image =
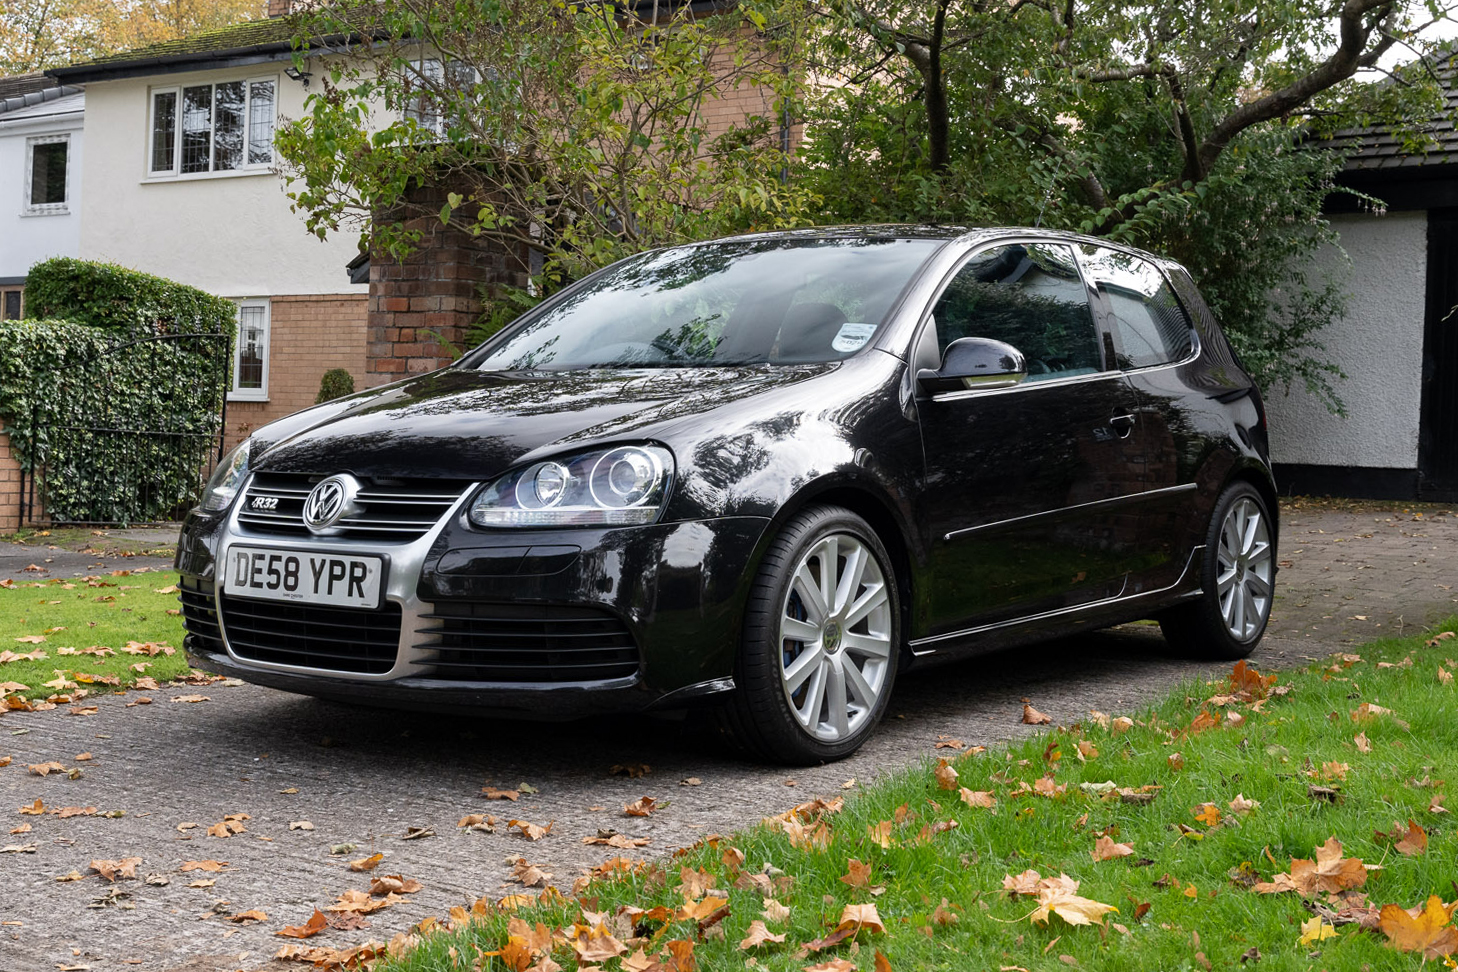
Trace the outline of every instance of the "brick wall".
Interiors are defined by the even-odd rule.
[[[368,298],[364,295],[280,296],[271,297],[268,402],[229,401],[227,412],[227,444],[230,448],[253,430],[273,420],[313,405],[324,373],[333,368],[346,368],[354,378],[356,390],[365,388],[366,366],[365,342]]]
[[[373,387],[448,365],[453,357],[445,342],[464,350],[467,330],[482,313],[481,289],[496,284],[527,286],[527,254],[524,247],[516,250],[443,226],[437,215],[448,192],[447,188],[414,191],[408,205],[429,214],[405,223],[423,234],[414,251],[401,261],[380,253],[372,255],[364,387]]]
[[[19,516],[20,498],[20,465],[13,457],[8,434],[4,429],[3,422],[0,422],[0,533],[12,533],[21,525]]]

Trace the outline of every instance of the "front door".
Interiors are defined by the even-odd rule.
[[[1137,549],[1142,468],[1131,461],[1129,444],[1134,416],[1133,390],[1105,353],[1072,252],[1062,244],[1008,244],[982,251],[964,264],[933,307],[932,319],[939,351],[958,338],[975,335],[1006,341],[1026,355],[1029,374],[1021,386],[923,395],[917,404],[926,464],[923,516],[933,562],[927,634],[931,636],[1119,596]]]

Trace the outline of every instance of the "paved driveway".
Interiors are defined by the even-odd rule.
[[[384,851],[378,873],[402,873],[426,886],[407,903],[372,914],[368,930],[327,932],[310,941],[337,947],[389,936],[477,896],[506,894],[507,857],[520,854],[565,882],[619,851],[580,843],[605,827],[652,841],[640,855],[664,854],[707,833],[730,831],[817,794],[831,795],[930,754],[940,734],[992,745],[1030,732],[1018,722],[1024,696],[1058,721],[1075,721],[1092,708],[1118,713],[1157,698],[1179,680],[1225,669],[1164,658],[1157,628],[1137,625],[906,676],[877,737],[854,758],[831,766],[795,771],[745,764],[681,723],[643,719],[607,719],[567,726],[538,726],[344,707],[248,686],[167,689],[149,706],[127,706],[137,693],[104,697],[95,716],[70,716],[65,709],[0,717],[0,755],[15,758],[0,774],[0,822],[33,830],[0,841],[35,845],[35,852],[0,856],[0,970],[22,972],[73,964],[97,970],[216,970],[264,967],[282,940],[272,933],[368,882],[346,869],[347,859]],[[1287,665],[1458,612],[1458,517],[1296,507],[1285,513],[1280,596],[1270,635],[1255,660],[1262,668]],[[169,884],[55,880],[96,860],[141,857],[137,876],[162,875]],[[535,843],[507,834],[457,831],[456,821],[471,812],[552,825],[551,835]],[[39,798],[46,804],[127,811],[125,816],[21,816],[15,809]],[[52,760],[83,768],[81,779],[30,776],[24,765]],[[230,861],[207,888],[189,887],[201,874],[178,870],[184,861]],[[649,818],[626,818],[621,806],[646,794],[670,804]],[[508,789],[523,782],[537,789],[514,803],[483,799],[482,785]],[[226,839],[206,836],[203,828],[244,812],[246,831]],[[267,923],[239,927],[221,912],[266,911]],[[612,766],[651,764],[651,773],[637,779],[611,775]],[[411,827],[430,827],[436,836],[402,840]],[[329,853],[339,842],[359,845],[348,856]],[[206,702],[167,701],[200,693]]]

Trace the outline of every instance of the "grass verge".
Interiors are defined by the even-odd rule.
[[[660,865],[610,859],[568,899],[549,890],[478,903],[393,944],[378,971],[565,969],[646,970],[757,968],[777,970],[1068,969],[1126,970],[1227,968],[1361,970],[1421,967],[1423,952],[1398,953],[1377,925],[1381,906],[1420,907],[1432,896],[1457,896],[1458,828],[1445,806],[1447,778],[1458,782],[1458,721],[1452,719],[1458,639],[1424,636],[1380,641],[1267,682],[1251,674],[1183,686],[1162,703],[1125,721],[1098,714],[995,753],[941,749],[939,756],[829,805],[815,802],[734,835],[712,839]],[[1010,894],[1005,885],[1061,875],[1079,882],[1075,895],[1059,896],[1057,882],[1045,883],[1044,899],[1055,910],[1038,923],[1039,897]],[[1450,907],[1441,906],[1429,930],[1437,951],[1458,948]],[[1258,884],[1296,883],[1301,889],[1262,894]],[[516,873],[534,879],[524,860]]]
[[[139,677],[161,682],[186,675],[188,668],[181,649],[183,631],[177,597],[177,573],[170,571],[121,571],[85,578],[20,581],[0,588],[0,654],[0,676],[5,689],[0,695],[40,699],[80,686],[93,690],[134,685]]]

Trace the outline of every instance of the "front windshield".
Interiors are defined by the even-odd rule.
[[[944,241],[932,240],[834,238],[749,240],[678,247],[628,259],[578,293],[514,330],[476,366],[488,371],[666,367],[707,367],[738,364],[827,362],[847,357],[869,343],[913,274]]]

